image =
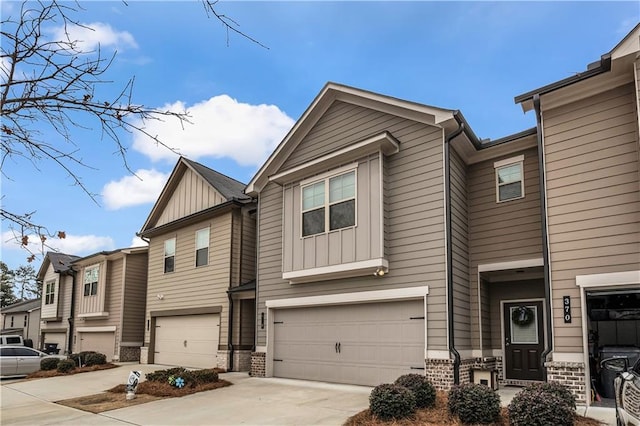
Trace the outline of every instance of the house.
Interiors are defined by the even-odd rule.
[[[37,280],[42,282],[42,289],[40,322],[40,342],[39,347],[43,347],[47,344],[56,346],[60,353],[71,353],[73,329],[73,290],[75,286],[75,273],[71,267],[72,262],[80,258],[76,256],[51,251],[46,253],[37,275]]]
[[[245,189],[246,194],[258,198],[257,323],[256,348],[251,361],[251,374],[366,385],[390,382],[402,374],[423,371],[439,389],[474,380],[474,373],[495,372],[503,383],[521,385],[535,381],[558,380],[571,386],[581,402],[589,401],[587,316],[584,307],[592,289],[621,290],[632,300],[639,289],[640,238],[638,168],[638,35],[638,27],[600,63],[599,68],[516,98],[526,110],[536,109],[538,126],[497,140],[479,140],[460,112],[416,103],[328,82]],[[640,336],[637,320],[623,332]],[[627,343],[627,337],[619,337],[613,344]]]
[[[18,302],[2,308],[2,318],[3,318],[1,334],[19,335],[25,339],[30,339],[37,348],[39,344],[40,315],[41,305],[40,299],[34,299]]]
[[[255,308],[255,201],[243,194],[244,184],[181,156],[139,234],[149,242],[148,287],[146,302],[144,345],[141,359],[143,363],[150,363],[202,368],[220,367],[230,371],[248,371],[254,340]]]
[[[138,361],[143,342],[147,276],[148,247],[135,247],[100,252],[75,260],[72,265],[76,273],[76,281],[72,300],[74,324],[72,352],[93,351],[104,353],[109,361]]]

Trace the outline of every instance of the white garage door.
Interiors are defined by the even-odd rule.
[[[220,319],[219,314],[156,317],[154,364],[158,364],[197,368],[212,368],[217,367],[217,353],[219,341]]]
[[[111,332],[81,332],[79,335],[80,344],[79,345],[79,351],[95,351],[104,354],[109,362],[113,359],[115,346],[115,333]]]
[[[45,344],[49,343],[53,343],[57,344],[57,348],[61,351],[58,353],[63,354],[65,353],[67,344],[66,339],[66,333],[51,333],[45,331],[44,338],[44,342]]]
[[[293,378],[372,386],[392,382],[402,374],[424,372],[425,325],[423,300],[274,310],[274,353],[273,374],[277,377]]]

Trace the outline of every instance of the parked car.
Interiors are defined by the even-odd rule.
[[[24,346],[24,341],[22,336],[18,335],[0,335],[0,345],[17,345]]]
[[[602,361],[605,365],[616,368],[619,372],[614,381],[615,400],[616,410],[616,420],[618,426],[627,426],[629,425],[640,426],[640,359],[636,360],[635,364],[629,369],[627,358],[615,358]]]
[[[50,355],[35,349],[24,346],[16,345],[4,345],[0,347],[0,377],[10,377],[25,376],[39,370],[41,361],[46,358],[51,358],[66,359],[65,355]]]

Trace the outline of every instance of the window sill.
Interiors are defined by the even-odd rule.
[[[93,319],[99,319],[106,318],[109,316],[109,312],[93,312],[91,313],[86,313],[78,314],[78,318],[83,318],[88,320]]]
[[[308,269],[286,272],[283,273],[282,278],[289,281],[292,284],[320,281],[360,276],[375,275],[376,269],[381,268],[388,271],[388,261],[383,258],[378,258],[365,261],[355,262]]]

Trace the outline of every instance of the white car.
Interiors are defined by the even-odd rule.
[[[640,425],[640,359],[638,359],[634,366],[621,372],[614,380],[616,407],[616,418],[618,426],[636,425]]]
[[[66,359],[65,355],[50,355],[35,349],[23,346],[13,345],[4,345],[0,347],[0,377],[10,377],[25,376],[39,370],[41,361],[46,358]]]

